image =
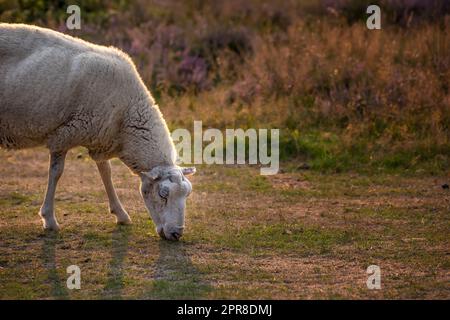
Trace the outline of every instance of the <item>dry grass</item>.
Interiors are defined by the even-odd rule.
[[[52,28],[101,44],[117,46],[132,56],[144,81],[153,93],[172,127],[192,128],[193,120],[202,120],[204,125],[221,128],[246,127],[276,127],[281,129],[281,153],[285,158],[304,157],[314,169],[337,172],[359,169],[363,167],[393,169],[424,170],[432,174],[442,174],[450,169],[450,104],[448,80],[450,76],[449,1],[412,1],[380,0],[383,20],[381,30],[367,30],[365,8],[370,1],[351,0],[327,1],[318,0],[300,1],[235,0],[227,1],[80,1],[83,14],[82,30],[66,30],[66,5],[60,1],[25,1],[9,0],[0,4],[0,21],[34,23]],[[323,132],[332,137],[332,147],[320,136]]]
[[[134,221],[131,227],[116,227],[107,209],[107,200],[94,164],[81,149],[71,152],[57,194],[57,214],[62,230],[59,235],[43,234],[37,213],[45,190],[47,151],[42,149],[14,152],[0,151],[0,208],[2,215],[0,226],[0,298],[86,299],[155,298],[357,298],[432,298],[449,299],[450,261],[448,257],[450,222],[449,217],[450,193],[439,186],[449,177],[407,177],[383,175],[288,173],[266,178],[258,175],[256,168],[242,167],[201,167],[193,178],[194,192],[188,203],[187,232],[180,243],[170,243],[159,240],[138,193],[138,182],[120,162],[114,162],[114,178],[119,195]],[[82,269],[82,290],[66,290],[66,266],[76,264]],[[367,277],[365,270],[371,264],[380,265],[382,272],[382,290],[368,290],[365,285]]]

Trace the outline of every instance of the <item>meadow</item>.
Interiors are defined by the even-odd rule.
[[[130,55],[155,98],[170,128],[192,128],[194,120],[201,120],[206,128],[280,128],[281,171],[275,176],[260,176],[258,166],[200,165],[192,181],[194,192],[187,202],[186,233],[178,244],[160,240],[139,195],[139,182],[119,160],[113,160],[113,177],[120,197],[134,222],[132,226],[117,226],[108,211],[107,198],[94,164],[82,147],[71,151],[57,192],[56,213],[62,229],[59,234],[44,234],[37,214],[45,191],[48,155],[44,148],[0,152],[0,299],[178,299],[183,298],[364,299],[449,299],[450,191],[442,187],[450,182],[450,1],[365,1],[347,0],[263,1],[249,0],[207,1],[81,0],[82,30],[68,30],[65,24],[67,2],[61,1],[0,0],[0,21],[42,25],[99,44],[116,46]],[[369,2],[382,7],[382,30],[367,30],[365,9]],[[75,263],[82,269],[82,290],[66,289],[66,267]],[[367,290],[367,266],[379,265],[382,273],[382,290]]]
[[[129,226],[117,226],[108,210],[108,201],[94,163],[83,149],[71,151],[56,196],[56,213],[62,230],[57,234],[48,234],[43,231],[38,213],[45,189],[46,172],[48,155],[45,149],[12,152],[0,151],[2,186],[0,190],[0,299],[299,299],[449,299],[449,265],[448,248],[450,194],[438,184],[446,177],[408,176],[387,174],[365,175],[350,173],[323,174],[313,171],[261,176],[256,168],[244,167],[201,166],[191,180],[195,188],[187,203],[186,230],[181,242],[160,241],[138,191],[140,180],[118,161],[113,162],[114,180],[119,196],[134,222]],[[368,265],[378,265],[381,269],[381,290],[369,290],[366,285]],[[68,290],[66,267],[77,264],[81,270],[81,290]]]

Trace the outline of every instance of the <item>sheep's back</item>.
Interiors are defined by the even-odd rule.
[[[0,138],[7,136],[16,143],[10,143],[10,147],[25,147],[47,143],[46,139],[62,126],[81,113],[85,119],[86,115],[104,114],[109,105],[107,101],[115,99],[115,104],[120,103],[114,95],[118,94],[127,75],[127,61],[121,58],[121,54],[113,49],[94,45],[50,30],[19,25],[0,24]]]

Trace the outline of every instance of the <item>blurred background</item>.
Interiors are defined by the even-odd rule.
[[[182,127],[192,129],[193,120],[202,120],[205,127],[228,128],[281,128],[281,152],[285,171],[306,168],[327,172],[378,170],[388,172],[399,170],[440,174],[450,169],[450,99],[449,90],[450,68],[450,0],[309,0],[301,1],[229,0],[225,1],[175,0],[136,1],[126,0],[33,1],[29,0],[0,0],[0,22],[25,23],[48,27],[99,44],[117,46],[132,57],[144,81],[156,99],[171,129]],[[366,9],[369,4],[378,4],[381,8],[382,30],[368,30]],[[71,3],[81,7],[81,30],[66,30],[67,8]]]

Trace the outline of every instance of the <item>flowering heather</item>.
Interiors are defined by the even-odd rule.
[[[83,8],[83,26],[79,32],[65,29],[65,4],[60,1],[9,1],[0,2],[0,21],[34,23],[65,32],[101,44],[117,46],[132,56],[143,79],[152,91],[173,125],[192,127],[192,119],[201,119],[205,124],[224,128],[228,126],[270,126],[282,128],[283,154],[290,157],[331,155],[332,159],[349,159],[383,165],[385,157],[397,159],[387,163],[405,167],[420,163],[431,163],[433,168],[450,168],[450,98],[449,94],[450,64],[449,14],[450,0],[390,0],[370,1],[350,0],[270,1],[266,0],[190,1],[80,1]],[[368,2],[379,4],[382,10],[382,30],[368,30],[365,25],[366,10]],[[312,153],[308,134],[322,151]],[[334,137],[330,148],[324,146],[329,136]],[[349,162],[348,167],[357,165]]]

